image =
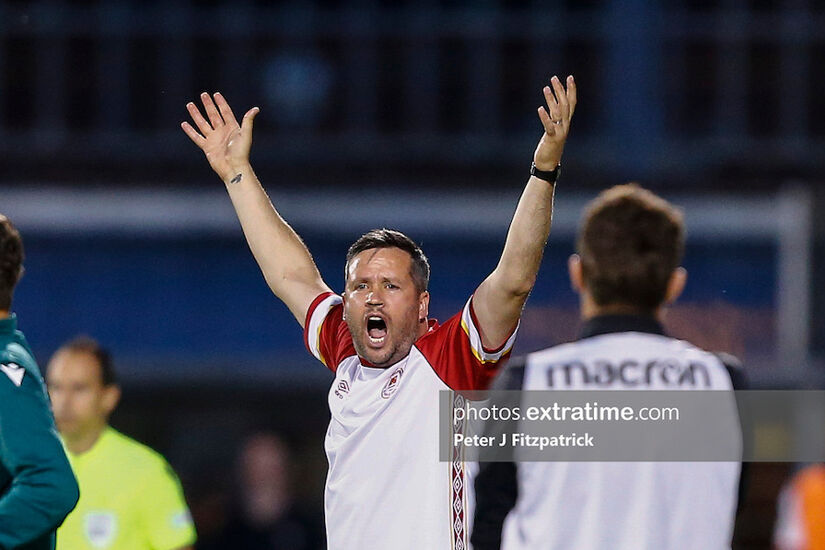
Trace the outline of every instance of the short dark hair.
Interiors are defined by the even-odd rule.
[[[617,185],[603,192],[589,204],[586,210],[577,241],[577,250],[581,260],[583,280],[596,305],[628,305],[646,311],[653,311],[664,302],[670,277],[681,261],[684,250],[684,223],[681,211],[663,199],[636,184]]]
[[[351,245],[347,253],[345,267],[345,282],[350,262],[358,254],[366,250],[384,248],[398,248],[408,253],[411,258],[411,269],[410,273],[418,291],[422,292],[427,291],[430,273],[429,263],[422,249],[411,239],[400,231],[384,228],[372,230],[364,234]]]
[[[117,379],[112,358],[110,352],[94,339],[88,336],[81,335],[74,338],[61,346],[54,355],[63,352],[72,352],[87,353],[93,356],[99,364],[101,376],[101,381],[103,386],[109,386],[117,384]]]
[[[22,239],[19,232],[8,218],[0,213],[0,310],[10,310],[14,289],[22,274],[23,268],[24,252]]]

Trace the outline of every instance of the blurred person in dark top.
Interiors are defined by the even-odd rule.
[[[259,432],[246,439],[238,456],[237,469],[237,502],[233,509],[235,513],[229,520],[224,532],[210,543],[198,546],[203,550],[242,548],[246,550],[317,550],[325,548],[320,512],[315,520],[299,506],[294,497],[291,453],[283,440],[273,433]]]

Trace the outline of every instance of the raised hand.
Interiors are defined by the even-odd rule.
[[[547,105],[547,110],[543,106],[538,108],[538,114],[545,131],[540,140],[534,154],[534,162],[539,170],[550,171],[554,170],[561,160],[563,150],[576,104],[576,86],[572,76],[567,76],[567,89],[565,90],[557,75],[551,78],[551,86],[545,86],[543,90]]]
[[[211,167],[221,178],[226,183],[238,176],[243,168],[249,164],[249,157],[252,139],[253,120],[260,110],[256,107],[247,111],[239,125],[229,105],[220,93],[214,93],[214,100],[208,93],[203,92],[201,98],[208,120],[204,118],[197,106],[191,101],[186,107],[198,131],[187,122],[181,124],[182,129],[187,135],[204,153]]]

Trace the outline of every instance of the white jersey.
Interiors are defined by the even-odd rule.
[[[325,492],[325,508],[328,546],[329,550],[460,550],[468,547],[467,473],[461,456],[456,456],[452,462],[439,462],[439,391],[486,389],[500,365],[510,352],[516,331],[499,350],[484,350],[469,300],[461,313],[441,325],[432,320],[429,332],[417,340],[407,357],[387,369],[364,365],[356,353],[343,315],[342,297],[328,293],[319,296],[310,307],[305,326],[305,342],[310,352],[336,374],[328,396],[331,418],[325,441],[329,467]]]
[[[730,548],[736,509],[741,464],[737,462],[524,462],[509,466],[517,484],[517,499],[501,530],[501,549],[506,550],[681,550],[721,550]],[[649,331],[606,332],[528,355],[525,360],[521,388],[530,390],[733,390],[731,375],[721,359],[686,342],[667,337],[654,328]],[[618,316],[593,321],[609,325],[659,327],[652,319]],[[477,483],[479,504],[482,500],[482,487]],[[476,544],[479,549],[498,546]]]

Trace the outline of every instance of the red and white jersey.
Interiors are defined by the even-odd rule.
[[[309,308],[304,332],[305,342],[311,353],[336,374],[328,396],[331,418],[325,441],[325,448],[329,463],[325,494],[326,525],[329,550],[455,550],[468,548],[467,473],[460,456],[450,462],[439,462],[439,390],[485,390],[507,356],[515,339],[516,330],[499,350],[485,350],[482,345],[470,298],[462,311],[441,325],[431,319],[429,332],[418,339],[405,358],[387,369],[365,366],[356,354],[350,333],[344,320],[342,298],[330,292],[317,296]]]

